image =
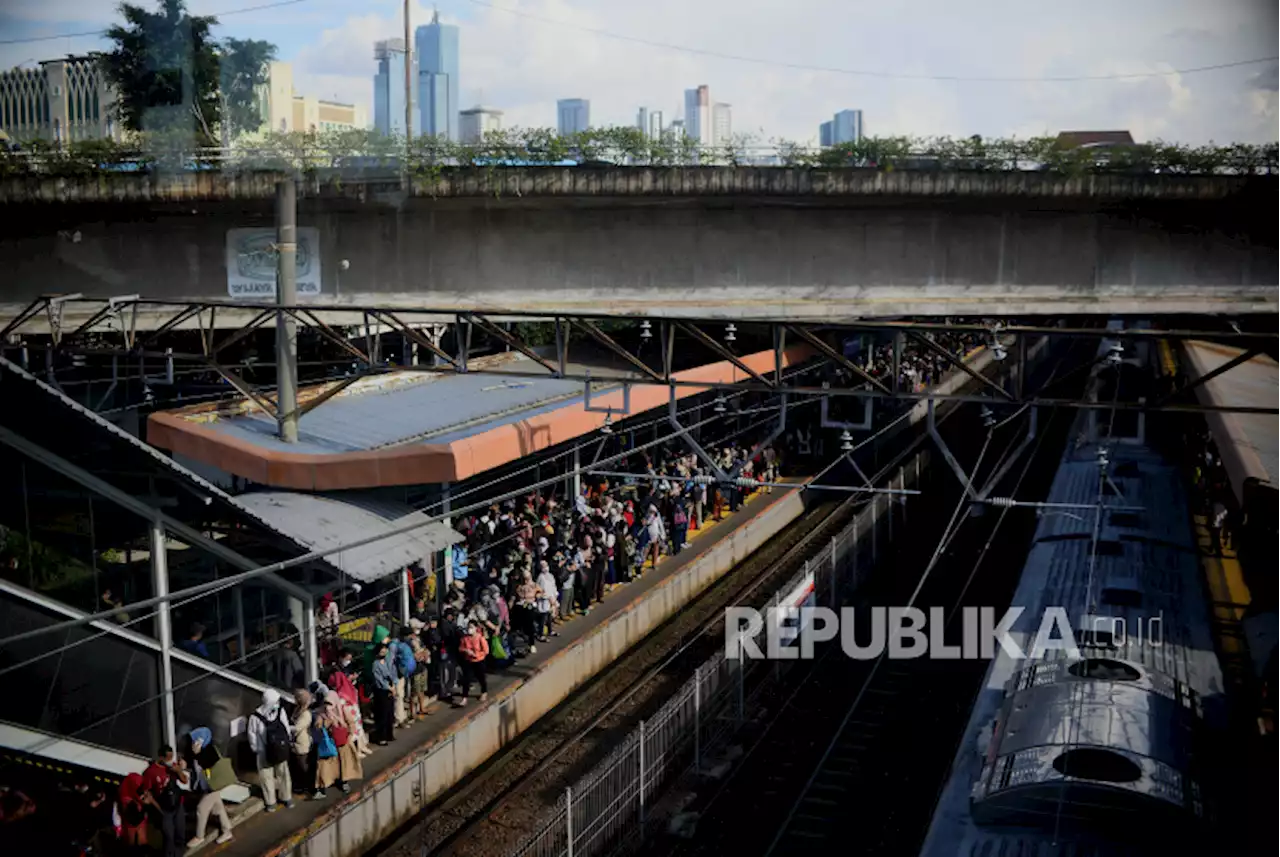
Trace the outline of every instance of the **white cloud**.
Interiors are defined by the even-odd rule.
[[[1021,0],[920,0],[906,5],[878,0],[795,0],[782,6],[762,0],[441,0],[442,18],[461,22],[462,100],[503,109],[507,125],[552,125],[556,98],[589,97],[594,124],[629,124],[642,104],[679,116],[684,88],[708,83],[714,100],[732,103],[734,130],[801,140],[813,139],[819,123],[843,107],[862,108],[868,134],[1030,135],[1072,128],[1127,128],[1144,139],[1273,141],[1277,140],[1275,66],[1257,66],[1135,80],[1047,83],[893,79],[817,70],[826,67],[929,77],[1035,77],[1151,73],[1275,55],[1277,39],[1276,3],[1259,0],[1126,0],[1080,0],[1071,4],[1028,4]],[[397,0],[309,0],[293,6],[223,18],[220,33],[271,39],[281,46],[282,58],[294,61],[298,91],[371,105],[374,41],[403,33]],[[111,20],[116,0],[10,0],[4,14],[58,33],[57,23]],[[611,38],[579,28],[603,30],[637,39],[772,61],[756,64]],[[191,0],[192,10],[206,14],[252,4],[232,0]],[[411,14],[415,26],[429,20],[431,5],[417,1]],[[15,46],[26,58],[42,48],[32,44]]]

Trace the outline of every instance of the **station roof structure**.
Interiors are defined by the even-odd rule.
[[[1203,403],[1218,405],[1235,402],[1244,402],[1257,407],[1276,408],[1280,403],[1276,359],[1262,354],[1250,355],[1242,348],[1203,341],[1187,341],[1185,347],[1192,381],[1220,370],[1231,361],[1242,361],[1205,382],[1196,390]],[[1207,415],[1236,497],[1242,499],[1244,481],[1251,478],[1276,487],[1278,463],[1276,439],[1280,420],[1275,414],[1218,412]]]
[[[444,523],[430,521],[427,515],[394,502],[362,495],[343,497],[276,491],[246,493],[234,498],[237,504],[313,551],[327,549],[373,537],[381,532],[397,531],[419,524],[415,529],[394,534],[370,543],[329,555],[326,560],[360,582],[369,583],[397,572],[414,563],[421,563],[437,551],[462,540],[463,536]]]
[[[329,491],[456,482],[590,433],[602,426],[609,408],[616,419],[667,404],[669,387],[603,373],[593,390],[588,411],[583,381],[526,377],[540,367],[529,358],[510,359],[511,379],[497,374],[458,374],[408,370],[363,379],[300,417],[297,443],[285,443],[276,436],[276,420],[247,401],[232,406],[204,404],[150,415],[146,439],[154,445],[263,486],[309,491]],[[743,377],[733,362],[720,361],[673,374],[681,382],[728,383]],[[759,374],[775,371],[775,353],[771,350],[740,357],[740,361]],[[814,353],[804,344],[783,351],[782,368],[795,365]],[[301,391],[299,402],[322,395],[334,382]],[[677,386],[674,394],[681,399],[703,391],[698,386]],[[629,383],[629,412],[622,386]]]
[[[405,526],[421,518],[423,527],[366,546],[326,557],[316,562],[365,582],[390,574],[456,540],[456,534],[444,523],[426,523],[426,516],[407,505],[351,493],[336,497],[316,497],[283,493],[230,495],[191,470],[7,360],[0,358],[0,391],[7,405],[2,446],[38,447],[44,463],[74,481],[93,480],[116,496],[147,505],[159,501],[174,520],[195,516],[210,508],[221,516],[273,536],[287,554],[298,555]],[[205,547],[228,558],[234,552],[200,534],[178,532],[179,539],[199,538]],[[99,512],[101,529],[112,529],[111,518]],[[33,480],[38,470],[27,471]]]

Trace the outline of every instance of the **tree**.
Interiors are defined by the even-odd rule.
[[[189,15],[185,0],[156,0],[155,12],[123,2],[118,9],[125,22],[108,29],[107,36],[114,44],[114,49],[100,57],[110,79],[119,94],[118,111],[123,125],[131,130],[192,135],[199,145],[216,145],[225,107],[228,129],[237,132],[257,130],[262,122],[256,105],[257,87],[266,81],[266,63],[275,58],[276,46],[264,41],[231,39],[222,44],[213,38],[212,29],[218,23],[215,17]]]
[[[157,0],[157,11],[153,12],[125,3],[118,8],[126,22],[111,27],[106,35],[116,46],[102,57],[108,77],[117,89],[120,118],[126,127],[136,131],[192,132],[205,145],[215,140],[212,130],[219,120],[218,60],[211,30],[217,19],[188,15],[185,0]]]
[[[241,133],[250,133],[258,130],[263,122],[258,102],[258,88],[268,82],[268,63],[276,58],[276,46],[266,41],[228,38],[222,45],[219,54],[221,69],[221,89],[223,97],[223,114],[222,119],[226,126],[228,140]]]

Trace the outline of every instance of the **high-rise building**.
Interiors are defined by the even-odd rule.
[[[685,90],[685,115],[684,119],[685,133],[701,145],[708,146],[712,144],[712,134],[713,130],[710,112],[709,88],[705,85],[701,85],[695,89]]]
[[[664,113],[660,110],[652,110],[645,107],[640,107],[637,116],[637,128],[649,138],[654,139],[660,138],[666,128],[664,121]]]
[[[677,140],[684,138],[687,134],[687,128],[684,120],[676,119],[670,125],[667,129],[673,138]]]
[[[833,145],[849,142],[855,142],[861,139],[863,135],[862,126],[862,110],[846,109],[835,114],[833,121]]]
[[[119,138],[122,130],[113,115],[115,94],[98,62],[88,57],[70,57],[66,59],[43,62],[33,69],[17,67],[0,73],[0,126],[12,140],[20,142],[37,139],[64,142],[96,138]]]
[[[374,125],[376,130],[387,135],[405,135],[405,62],[410,63],[409,96],[414,104],[418,103],[419,75],[416,70],[417,58],[408,51],[403,39],[390,39],[375,43],[375,58],[378,63],[378,71],[374,78]],[[421,111],[413,110],[411,117],[412,126],[410,132],[415,135],[421,134]]]
[[[459,67],[459,30],[457,26],[440,24],[438,12],[433,12],[431,23],[417,28],[415,35],[415,46],[419,61],[420,122],[422,133],[458,141],[460,134]]]
[[[557,101],[557,125],[559,134],[563,136],[586,131],[590,124],[590,101],[586,99],[572,98]]]
[[[830,121],[820,123],[819,134],[819,144],[823,147],[829,147],[834,145],[833,126],[834,122]]]
[[[650,111],[649,118],[648,134],[651,138],[658,139],[662,137],[666,130],[663,111],[660,110]]]
[[[731,105],[724,103],[715,103],[712,109],[712,145],[721,146],[729,144],[732,139],[731,114]]]
[[[501,130],[502,111],[478,106],[461,112],[459,124],[461,143],[472,144],[482,141],[485,134],[494,131]]]

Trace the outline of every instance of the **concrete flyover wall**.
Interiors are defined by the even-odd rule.
[[[304,300],[328,304],[667,314],[729,318],[771,317],[816,320],[913,314],[1275,312],[1278,278],[1274,178],[1048,177],[1038,174],[883,174],[858,171],[677,170],[513,171],[447,176],[413,196],[377,184],[312,184],[304,188],[298,224],[317,230],[320,294]],[[19,193],[10,184],[0,262],[8,273],[0,317],[39,294],[51,292],[228,300],[228,229],[272,227],[268,179],[208,176],[172,186],[133,177]]]
[[[366,784],[354,803],[336,806],[289,840],[266,852],[265,857],[356,857],[390,834],[469,773],[682,608],[697,595],[772,538],[804,511],[800,491],[792,489],[715,543],[705,546],[685,567],[647,591],[601,625],[550,658],[523,682],[493,697],[491,703]]]

